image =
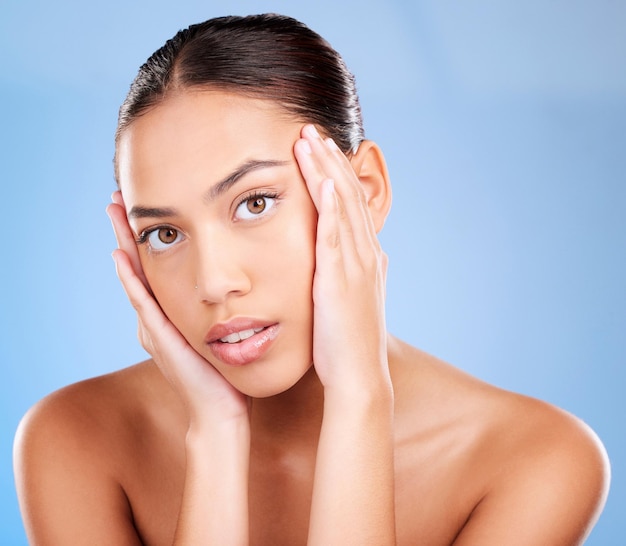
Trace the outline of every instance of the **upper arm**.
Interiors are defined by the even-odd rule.
[[[564,418],[555,423],[551,434],[529,438],[536,442],[520,450],[520,454],[512,459],[511,463],[502,466],[493,484],[475,509],[454,542],[454,546],[487,545],[528,546],[542,544],[570,546],[582,544],[599,516],[607,496],[610,471],[605,451],[595,434],[584,425],[572,418]]]
[[[40,403],[30,410],[20,424],[15,438],[14,455],[15,478],[20,507],[29,543],[33,545],[101,544],[134,545],[141,544],[133,525],[131,511],[126,497],[113,472],[110,463],[110,446],[105,445],[94,430],[96,424],[78,408],[54,397]]]

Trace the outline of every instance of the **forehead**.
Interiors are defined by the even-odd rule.
[[[211,90],[197,91],[187,91],[170,96],[135,120],[120,136],[117,153],[120,185],[122,189],[150,180],[170,183],[199,176],[218,179],[240,163],[252,159],[293,160],[293,145],[299,136],[303,123],[295,120],[278,104],[272,101],[246,97],[241,95]]]

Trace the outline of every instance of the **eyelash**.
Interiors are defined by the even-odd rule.
[[[177,233],[176,240],[181,234],[180,230],[167,225],[160,225],[152,227],[141,232],[135,240],[136,244],[139,245],[148,244],[151,252],[156,253],[162,252],[168,249],[166,248],[155,248],[150,243],[149,239],[151,235],[158,231],[163,229],[170,230]],[[173,246],[174,242],[170,245],[163,243],[166,247],[169,246]]]
[[[260,199],[271,199],[275,200],[279,197],[277,193],[268,191],[255,191],[242,197],[237,203],[235,207],[235,213],[243,203]],[[153,233],[163,229],[169,229],[180,234],[180,230],[169,225],[157,225],[142,231],[135,240],[137,245],[143,245],[149,243],[149,238]],[[154,252],[161,252],[165,249],[150,249]],[[270,208],[270,209],[276,204],[274,202]],[[258,215],[263,217],[263,212]]]
[[[274,192],[263,190],[257,190],[243,196],[237,203],[234,209],[236,214],[236,212],[242,204],[259,199],[267,199],[278,200],[278,194]],[[269,210],[274,207],[277,203],[273,202]],[[260,216],[264,216],[265,210],[258,215]]]

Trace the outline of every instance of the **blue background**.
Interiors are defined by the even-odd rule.
[[[496,385],[545,399],[580,416],[596,430],[607,446],[614,472],[609,502],[588,544],[623,544],[623,516],[626,505],[625,381],[626,334],[626,2],[617,0],[489,1],[327,1],[300,3],[285,1],[77,1],[3,0],[0,6],[0,91],[3,216],[0,351],[2,365],[0,441],[0,544],[26,544],[18,512],[11,467],[12,438],[21,415],[38,399],[63,385],[133,363],[145,357],[135,338],[135,319],[116,278],[109,254],[115,244],[104,210],[114,186],[111,164],[117,110],[140,63],[178,29],[215,15],[278,11],[300,18],[331,41],[357,75],[368,137],[379,142],[387,157],[394,187],[394,207],[381,239],[389,255],[388,321],[391,332]]]

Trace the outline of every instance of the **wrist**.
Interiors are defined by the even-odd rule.
[[[249,417],[222,419],[191,419],[188,428],[186,438],[186,445],[188,449],[203,449],[210,445],[219,445],[223,446],[234,445],[249,445],[250,433]]]
[[[352,384],[347,387],[329,387],[324,389],[324,415],[335,414],[347,417],[361,415],[369,418],[373,416],[392,416],[394,411],[394,395],[391,382],[384,381],[368,386]]]

